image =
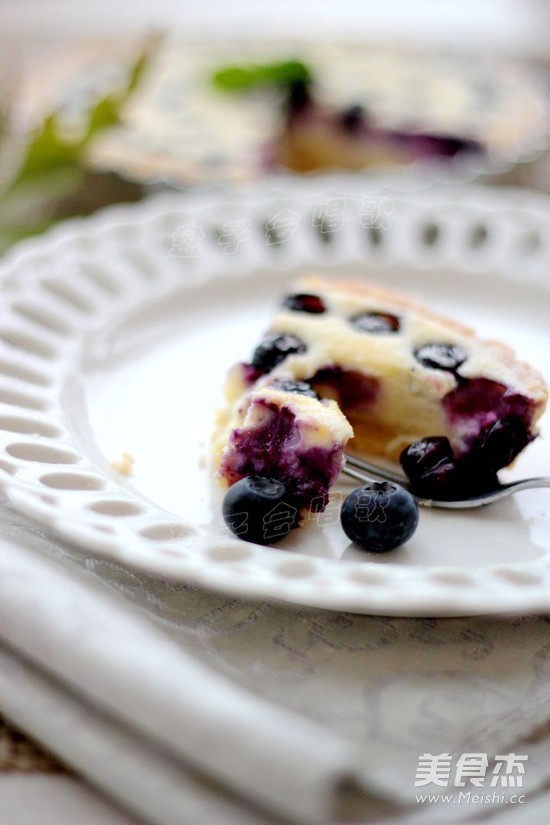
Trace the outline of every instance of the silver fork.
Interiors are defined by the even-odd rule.
[[[469,509],[484,506],[504,498],[517,492],[528,489],[550,487],[550,477],[534,477],[499,485],[483,493],[474,495],[466,499],[446,501],[442,500],[425,499],[415,496],[419,505],[430,507],[448,509]],[[383,480],[395,482],[412,492],[410,484],[404,474],[368,462],[346,453],[344,467],[342,472],[351,477],[364,483]]]

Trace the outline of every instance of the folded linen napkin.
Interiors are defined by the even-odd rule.
[[[293,821],[321,823],[330,815],[341,780],[352,777],[357,763],[357,748],[329,730],[297,714],[260,699],[194,659],[143,618],[76,572],[20,546],[15,546],[3,538],[0,551],[0,639],[30,661],[58,679],[102,713],[109,714],[198,771],[241,793],[244,797]]]
[[[416,793],[444,789],[415,787],[415,772],[420,754],[450,752],[454,760],[467,751],[528,753],[529,761],[524,787],[530,805],[536,803],[535,791],[550,781],[550,738],[544,727],[550,716],[548,620],[544,617],[421,619],[357,616],[244,601],[146,575],[59,541],[0,503],[0,636],[40,667],[65,683],[92,712],[108,716],[139,739],[170,754],[191,777],[193,767],[277,816],[296,821],[327,822],[336,801],[343,803],[340,821],[353,822],[439,822],[498,816],[512,805],[417,804]],[[340,779],[351,776],[395,805],[358,794],[338,794]],[[194,674],[214,679],[199,699]],[[211,714],[208,700],[220,688],[223,699]],[[60,740],[53,727],[41,740],[53,747]],[[87,775],[78,756],[63,750],[62,755]],[[204,726],[191,718],[195,710],[208,717]],[[16,721],[21,717],[4,706],[0,691],[0,707]],[[174,655],[178,664],[175,672],[165,670]],[[19,724],[38,737],[35,723]],[[185,739],[184,720],[196,741]],[[222,720],[217,732],[209,727],[213,719]],[[140,793],[130,800],[138,811]],[[139,771],[134,773],[133,784],[140,785]],[[236,720],[245,727],[240,737]],[[131,637],[137,631],[141,644]]]
[[[181,763],[113,719],[103,715],[36,669],[17,654],[0,645],[0,703],[18,725],[32,731],[34,736],[50,744],[83,775],[128,809],[155,825],[197,825],[202,822],[211,825],[275,825],[280,821],[249,807],[241,800],[222,789],[213,782],[185,768]]]

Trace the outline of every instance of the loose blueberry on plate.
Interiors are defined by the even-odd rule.
[[[304,342],[296,336],[284,333],[282,334],[272,334],[265,338],[256,348],[253,354],[251,364],[260,375],[269,372],[290,355],[300,353],[306,351],[306,346]]]
[[[370,552],[383,553],[403,544],[410,539],[416,530],[419,519],[418,505],[412,495],[401,486],[391,482],[370,482],[352,492],[345,500],[341,512],[341,524],[346,535],[353,543]]]
[[[285,537],[297,524],[299,513],[283,483],[275,479],[258,476],[250,476],[241,479],[230,487],[223,500],[222,511],[225,523],[234,535],[246,541],[264,545],[276,543]]]
[[[400,321],[398,317],[390,313],[378,312],[364,312],[350,318],[350,322],[358,331],[373,334],[380,334],[395,333],[399,331],[400,327]]]

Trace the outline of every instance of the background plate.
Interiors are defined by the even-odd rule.
[[[315,269],[335,276],[360,274],[428,301],[436,308],[474,325],[482,335],[502,337],[549,376],[550,334],[547,330],[550,200],[518,190],[440,189],[418,193],[371,189],[342,177],[328,193],[325,182],[308,181],[282,193],[253,190],[241,195],[188,195],[161,196],[138,206],[112,208],[90,219],[66,223],[43,238],[24,244],[4,262],[1,275],[7,302],[0,324],[0,482],[13,505],[72,541],[154,573],[241,595],[361,612],[401,615],[446,615],[545,610],[550,608],[550,491],[528,491],[482,510],[458,513],[422,510],[419,532],[406,546],[382,557],[361,552],[350,546],[338,522],[338,499],[354,486],[345,481],[335,489],[333,507],[273,549],[233,540],[219,517],[221,496],[208,465],[208,441],[226,370],[234,361],[247,357],[271,316],[275,302],[298,272]],[[543,420],[543,437],[527,450],[507,477],[544,474],[550,466],[548,414]],[[126,450],[136,458],[133,476],[121,476],[109,464]]]

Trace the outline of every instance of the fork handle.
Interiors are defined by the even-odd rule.
[[[363,483],[367,483],[374,480],[378,480],[379,479],[370,478],[364,473],[353,468],[346,462],[343,467],[341,472],[346,475],[359,481]]]
[[[550,477],[533,477],[511,482],[502,486],[510,492],[515,492],[529,489],[550,487]]]

